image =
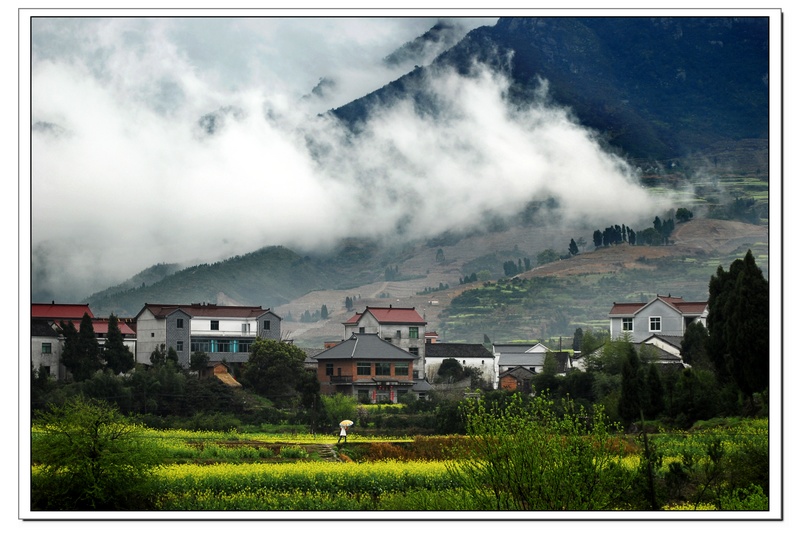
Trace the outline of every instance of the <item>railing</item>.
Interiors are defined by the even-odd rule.
[[[328,380],[332,383],[352,383],[353,381],[353,376],[335,376],[331,375]]]

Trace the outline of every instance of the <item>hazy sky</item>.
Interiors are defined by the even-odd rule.
[[[391,236],[401,227],[409,236],[428,237],[453,227],[462,228],[483,214],[508,215],[536,199],[557,198],[564,210],[559,222],[591,217],[598,227],[650,218],[658,209],[627,164],[601,152],[591,133],[574,123],[566,112],[548,101],[544,81],[541,102],[524,111],[512,112],[503,102],[508,80],[477,65],[471,79],[445,72],[425,80],[443,104],[443,113],[435,121],[415,115],[407,102],[374,117],[357,140],[349,139],[335,122],[318,114],[367,94],[413,69],[414,64],[390,71],[380,60],[434,25],[436,18],[36,18],[32,25],[31,249],[34,281],[58,291],[54,299],[77,300],[160,262],[211,262],[271,245],[306,248],[325,246],[344,236]],[[323,76],[335,83],[324,98],[307,98]],[[497,19],[458,19],[465,32]],[[202,128],[202,118],[214,117],[214,135]],[[325,150],[312,157],[308,144]],[[415,62],[426,65],[433,56]]]

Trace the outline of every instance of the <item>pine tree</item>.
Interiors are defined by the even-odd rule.
[[[127,372],[133,368],[135,364],[135,359],[132,352],[124,343],[124,338],[118,326],[118,318],[113,314],[109,317],[107,341],[103,350],[103,357],[107,366],[116,374]]]
[[[769,387],[769,286],[749,249],[744,258],[735,260],[727,272],[720,266],[709,282],[709,315],[707,320],[709,335],[708,347],[710,356],[716,367],[721,380],[731,378],[746,397],[751,398],[754,393],[760,392]]]

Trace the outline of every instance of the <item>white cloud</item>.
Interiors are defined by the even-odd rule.
[[[432,75],[425,83],[441,107],[438,117],[419,116],[408,101],[376,114],[358,139],[350,140],[340,126],[300,99],[322,75],[339,80],[337,98],[362,96],[398,76],[378,66],[385,54],[429,28],[435,21],[418,19],[339,20],[162,20],[44,20],[34,26],[32,93],[33,121],[57,127],[35,129],[32,147],[32,231],[35,270],[46,264],[46,252],[58,260],[48,270],[54,287],[70,288],[77,299],[159,262],[208,262],[273,244],[315,247],[342,237],[395,233],[399,226],[418,238],[469,225],[488,212],[506,216],[523,208],[528,201],[556,197],[562,209],[563,222],[591,215],[606,225],[652,216],[656,208],[626,164],[602,151],[589,132],[573,122],[565,112],[543,101],[525,110],[511,110],[504,99],[508,81],[483,69],[468,79],[451,72]],[[216,133],[204,134],[198,119],[217,112]],[[315,160],[309,150],[308,139],[329,151]]]

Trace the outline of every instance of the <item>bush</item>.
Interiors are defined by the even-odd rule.
[[[31,439],[32,471],[31,510],[135,510],[147,508],[150,504],[148,489],[148,476],[160,460],[157,447],[143,439],[142,428],[120,414],[116,408],[103,401],[90,401],[81,397],[70,400],[62,406],[50,406],[49,411],[38,413]]]
[[[607,422],[602,408],[597,407],[592,415],[564,400],[561,405],[566,411],[559,416],[552,402],[541,395],[528,399],[515,395],[502,406],[497,403],[488,406],[482,400],[469,400],[465,405],[469,442],[464,454],[464,461],[451,466],[452,477],[461,480],[463,488],[476,490],[476,498],[482,502],[481,509],[510,510],[601,510],[619,506],[620,501],[631,488],[635,475],[620,465],[617,460],[624,454],[625,446],[611,435],[616,429]]]

